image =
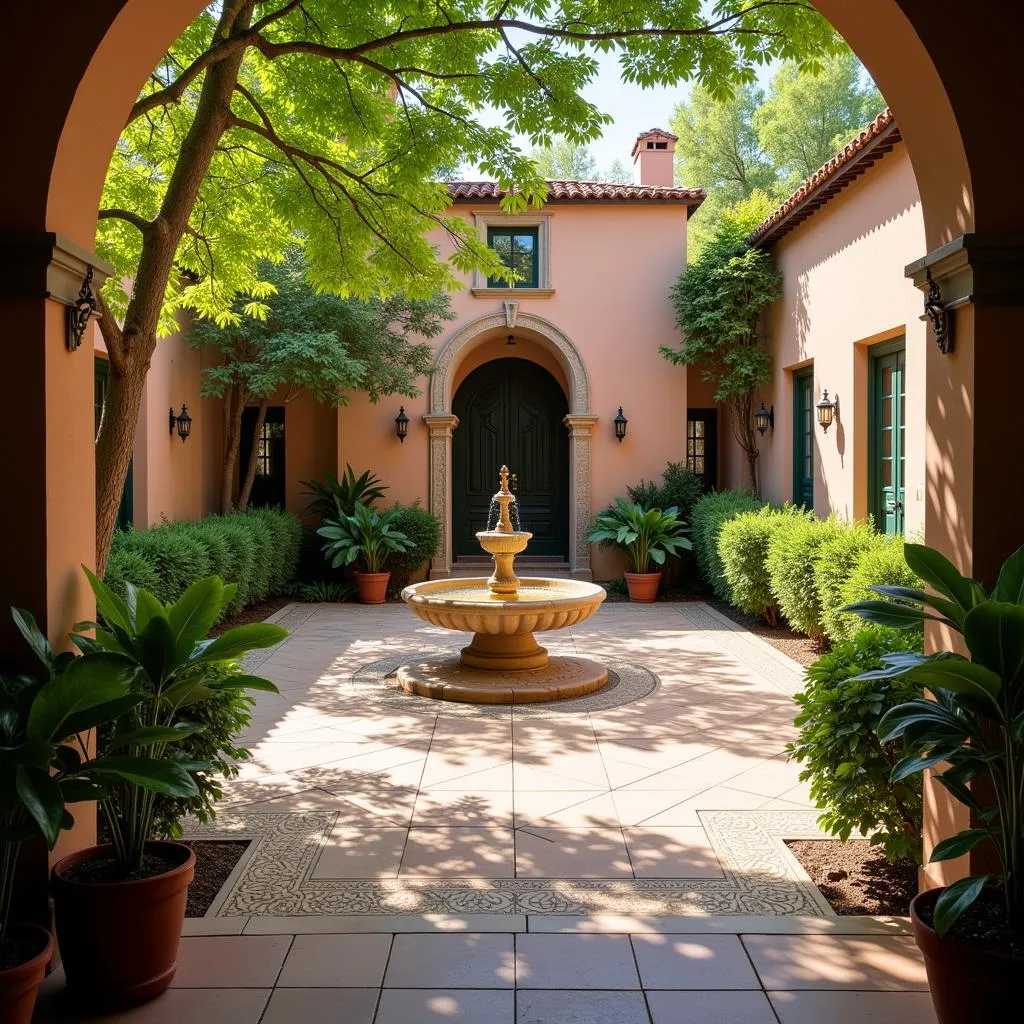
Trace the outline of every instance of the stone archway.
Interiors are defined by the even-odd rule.
[[[499,330],[513,330],[524,332],[550,350],[565,372],[568,389],[569,413],[564,419],[570,436],[569,472],[570,476],[570,571],[575,578],[592,579],[588,534],[591,509],[591,432],[597,417],[590,412],[590,381],[584,361],[570,338],[552,322],[535,314],[520,312],[518,302],[506,301],[502,309],[480,316],[458,328],[437,351],[431,373],[429,412],[423,417],[430,429],[430,509],[442,522],[442,543],[440,551],[431,564],[431,576],[438,577],[450,576],[452,563],[451,497],[452,493],[452,435],[459,422],[451,407],[455,374],[464,357],[487,337]]]

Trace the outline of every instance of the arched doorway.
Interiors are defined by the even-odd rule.
[[[548,371],[530,360],[504,357],[484,364],[468,374],[453,397],[452,410],[460,422],[452,441],[452,523],[453,553],[456,559],[482,555],[474,533],[485,527],[491,498],[496,488],[496,470],[504,463],[510,468],[523,528],[533,533],[528,555],[566,562],[569,554],[569,437],[563,421],[568,412],[568,401],[560,385]]]

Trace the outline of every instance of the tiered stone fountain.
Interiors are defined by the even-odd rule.
[[[396,676],[405,691],[432,698],[473,703],[533,703],[577,697],[601,689],[608,680],[607,668],[593,661],[575,656],[552,657],[535,640],[535,632],[559,630],[580,622],[593,615],[607,595],[602,587],[584,581],[544,578],[517,578],[513,559],[524,551],[533,534],[514,528],[509,509],[517,500],[508,487],[509,470],[503,465],[500,472],[500,487],[492,500],[499,506],[496,527],[475,534],[484,550],[493,556],[494,571],[490,578],[432,580],[404,588],[401,597],[419,617],[442,628],[474,633],[472,642],[456,657],[428,659],[403,665]]]

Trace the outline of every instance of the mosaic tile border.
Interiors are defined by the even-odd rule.
[[[817,811],[700,811],[700,818],[724,871],[723,879],[469,879],[404,878],[374,880],[316,879],[311,876],[319,853],[331,833],[337,815],[332,812],[221,814],[213,824],[188,827],[185,838],[251,838],[255,845],[242,870],[226,888],[206,916],[227,917],[248,916],[267,917],[324,915],[487,914],[580,915],[603,913],[650,915],[738,915],[835,916],[822,896],[786,848],[783,839],[823,836],[816,824]]]

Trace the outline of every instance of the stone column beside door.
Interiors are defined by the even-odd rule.
[[[429,428],[430,444],[430,489],[429,500],[431,513],[439,519],[441,526],[441,542],[438,553],[431,561],[430,578],[445,578],[450,575],[452,559],[451,486],[451,460],[452,434],[459,423],[458,417],[453,414],[427,414],[423,417]]]
[[[574,578],[589,580],[593,579],[590,561],[590,544],[587,538],[589,533],[591,516],[591,448],[592,428],[599,418],[590,414],[570,414],[564,418],[570,437],[570,465],[571,469],[570,490],[570,519],[572,527],[570,558],[570,572]]]

